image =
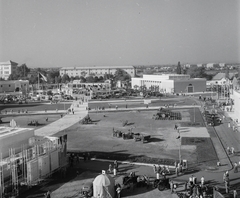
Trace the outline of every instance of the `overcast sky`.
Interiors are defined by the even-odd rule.
[[[0,0],[0,62],[11,60],[20,64],[26,63],[28,67],[55,67],[105,65],[148,65],[175,64],[179,61],[183,63],[209,63],[218,62],[229,63],[240,62],[240,1],[236,0],[63,0]]]

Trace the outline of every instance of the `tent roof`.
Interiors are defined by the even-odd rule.
[[[115,185],[115,181],[110,175],[106,174],[103,174],[99,175],[94,179],[93,184],[97,186],[113,186]]]

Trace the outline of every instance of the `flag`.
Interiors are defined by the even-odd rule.
[[[43,79],[46,83],[47,81],[46,75],[45,77],[42,73],[41,73],[39,71],[39,73],[42,78],[40,79]]]

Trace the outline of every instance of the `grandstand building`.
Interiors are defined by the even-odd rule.
[[[121,69],[127,72],[131,77],[135,77],[136,73],[135,68],[132,66],[85,66],[81,67],[64,67],[60,69],[60,75],[63,76],[64,74],[68,74],[69,77],[83,76],[85,77],[90,75],[97,76],[103,76],[106,74],[110,74],[114,75],[117,69]]]
[[[0,78],[7,80],[10,75],[11,74],[15,72],[17,68],[18,65],[19,64],[11,61],[6,61],[8,62],[0,62]]]

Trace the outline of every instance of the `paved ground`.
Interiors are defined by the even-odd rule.
[[[71,126],[77,123],[82,119],[87,116],[88,112],[86,109],[87,105],[86,104],[82,104],[78,101],[73,101],[72,105],[69,108],[74,110],[74,113],[72,112],[67,113],[65,116],[58,120],[44,127],[35,130],[35,135],[40,136],[51,136],[61,131],[64,131]]]
[[[239,146],[239,134],[234,133],[231,129],[227,127],[228,119],[230,118],[227,118],[226,122],[222,125],[215,127],[216,131],[212,130],[212,137],[215,133],[215,141],[213,141],[220,161],[224,166],[222,166],[217,169],[204,171],[194,172],[188,172],[178,177],[173,176],[174,181],[181,183],[187,181],[189,176],[193,173],[198,179],[204,175],[206,181],[210,182],[223,188],[222,177],[223,171],[231,168],[231,163],[240,160],[238,155],[230,156],[227,155],[224,149],[227,146],[234,146],[238,152],[240,151]],[[102,169],[107,169],[110,162],[102,161],[97,161],[93,160],[85,163],[83,162],[75,166],[77,172],[79,167],[79,170],[84,171],[79,176],[67,183],[63,182],[64,183],[59,182],[57,184],[50,186],[43,186],[42,192],[49,190],[53,191],[52,192],[52,197],[78,197],[79,186],[88,180],[92,180],[96,175],[100,173]],[[146,189],[138,189],[133,193],[128,191],[124,193],[124,197],[137,197],[141,198],[146,197],[157,197],[176,198],[176,194],[170,194],[169,189],[168,191],[160,192],[156,189],[151,189],[147,191]],[[120,164],[121,175],[116,178],[117,181],[121,181],[121,176],[131,171],[135,171],[140,174],[147,174],[154,177],[153,170],[151,166],[142,165],[126,164]],[[234,173],[231,169],[230,173],[230,181],[232,186],[239,184],[239,180],[240,176],[239,173]],[[68,115],[72,118],[77,116],[77,112],[73,115]],[[207,133],[203,131],[202,135],[207,137]],[[183,186],[177,190],[182,190]],[[236,187],[240,188],[240,185]],[[217,140],[219,136],[219,140]]]

